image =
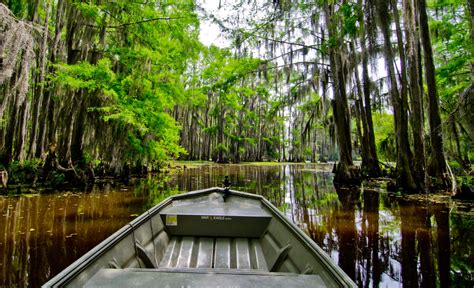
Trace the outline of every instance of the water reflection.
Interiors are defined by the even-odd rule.
[[[439,281],[442,287],[450,287],[450,265],[451,252],[450,237],[449,233],[450,229],[449,222],[449,207],[446,205],[436,205],[434,208],[434,212],[436,223],[437,242],[438,256],[437,260],[439,272]]]
[[[363,193],[363,203],[364,203],[361,227],[361,232],[360,243],[362,251],[362,256],[365,261],[365,266],[364,268],[366,272],[361,280],[364,284],[363,287],[371,287],[369,286],[377,287],[381,281],[382,267],[382,262],[379,258],[379,193],[373,190],[365,189]]]
[[[134,181],[128,191],[123,187],[95,187],[91,193],[43,195],[0,198],[0,209],[2,213],[0,220],[0,286],[38,287],[137,215],[173,194],[221,185],[225,175],[229,175],[234,189],[263,195],[295,222],[343,268],[360,287],[411,287],[456,286],[472,287],[471,275],[474,265],[473,241],[467,241],[474,238],[474,220],[471,215],[451,214],[448,205],[421,204],[390,197],[374,189],[355,189],[333,188],[331,166],[304,164],[298,165],[206,165],[198,167],[188,167]]]
[[[417,203],[412,203],[400,200],[401,214],[401,229],[402,241],[401,245],[402,269],[402,277],[404,286],[409,287],[434,287],[437,283],[444,287],[450,287],[450,241],[449,233],[450,229],[449,224],[449,208],[445,205],[434,205],[424,206]],[[412,267],[419,267],[419,269],[412,269]]]
[[[39,195],[15,197],[0,197],[0,210],[2,214],[0,220],[0,254],[2,258],[0,262],[0,287],[38,287],[122,226],[132,219],[131,215],[141,211],[145,202],[145,198],[135,197],[127,191],[105,189],[86,194],[61,193],[60,195]]]
[[[356,219],[355,217],[356,205],[360,204],[360,188],[350,188],[336,187],[337,194],[341,204],[336,211],[335,216],[337,224],[336,225],[336,232],[339,242],[339,251],[338,264],[352,279],[356,279],[356,261],[358,252],[356,240]]]

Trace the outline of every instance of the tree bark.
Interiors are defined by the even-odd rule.
[[[474,1],[472,0],[467,0],[467,5],[469,6],[470,18],[470,33],[471,43],[474,43]],[[471,79],[474,79],[474,61],[472,61],[470,62],[471,74]]]
[[[71,159],[73,163],[83,160],[83,145],[84,129],[87,124],[86,121],[88,103],[87,99],[90,97],[94,97],[93,95],[85,96],[83,92],[79,94],[79,99],[77,99],[78,102],[76,107],[77,111],[77,119],[76,119],[73,127],[70,147],[71,155]]]
[[[5,138],[3,148],[0,154],[0,160],[4,167],[8,167],[12,160],[13,145],[15,128],[16,121],[13,120],[17,118],[17,115],[19,106],[18,101],[18,97],[16,97],[16,91],[10,91],[10,93],[14,93],[10,102],[10,106],[7,111],[9,111],[9,115],[7,117],[8,120],[5,129]],[[10,86],[13,86],[15,83],[15,76],[13,76],[10,81]]]
[[[384,40],[384,47],[385,61],[390,81],[390,92],[392,103],[394,109],[395,131],[397,146],[397,169],[396,174],[397,182],[397,186],[409,191],[414,191],[418,188],[412,175],[411,162],[412,157],[409,145],[408,136],[408,129],[407,112],[403,105],[398,88],[395,70],[393,62],[394,58],[392,47],[389,25],[390,21],[390,17],[388,8],[389,4],[387,0],[377,0],[376,4],[379,23]]]
[[[372,115],[371,106],[370,85],[370,81],[368,67],[368,56],[366,44],[366,22],[362,16],[359,22],[361,26],[360,40],[361,50],[362,78],[362,91],[360,98],[361,98],[362,114],[364,136],[364,140],[363,142],[366,156],[362,158],[362,171],[370,177],[377,177],[381,175],[381,171],[376,150],[375,138]],[[357,70],[356,68],[357,81],[360,82]],[[362,5],[361,0],[358,5]]]
[[[223,95],[219,95],[219,108],[218,129],[218,138],[217,136],[218,142],[217,144],[218,150],[216,162],[219,163],[223,163],[227,161],[224,158],[224,150],[223,150],[225,146],[224,132],[225,126],[225,108],[223,102],[222,104],[223,98],[222,100]]]
[[[46,0],[45,7],[45,11],[46,11],[44,27],[43,40],[41,45],[39,62],[40,69],[40,73],[37,85],[38,89],[36,91],[33,103],[33,117],[31,125],[32,125],[30,140],[30,145],[28,154],[32,157],[37,157],[41,155],[40,153],[36,153],[39,140],[39,132],[38,132],[40,121],[39,116],[43,108],[42,104],[43,104],[45,80],[46,67],[47,59],[48,34],[49,30],[49,24],[50,2]]]
[[[334,46],[330,47],[329,52],[330,64],[333,82],[334,101],[332,101],[339,152],[339,162],[336,168],[334,182],[342,184],[356,184],[360,183],[358,172],[353,165],[352,156],[352,147],[350,131],[350,115],[347,102],[347,97],[345,87],[345,80],[340,53],[341,53],[342,39],[338,37],[337,42]],[[334,13],[334,5],[325,3],[325,12],[326,24],[328,28],[328,35],[329,39],[336,39]]]
[[[419,73],[421,64],[420,59],[420,54],[419,37],[417,27],[415,3],[411,0],[403,0],[404,21],[406,45],[406,50],[408,55],[407,59],[409,78],[409,84],[411,111],[410,118],[413,135],[414,157],[415,163],[413,171],[418,182],[424,187],[425,165],[424,128],[423,109],[422,100],[423,96],[422,94],[423,88],[421,83],[422,79],[421,75]]]
[[[446,188],[450,186],[449,180],[446,176],[446,163],[444,155],[442,133],[441,119],[439,109],[439,102],[436,84],[435,73],[435,69],[433,59],[433,55],[428,24],[428,18],[426,10],[426,0],[419,0],[419,13],[421,38],[424,54],[425,75],[428,92],[428,100],[430,132],[431,156],[428,165],[428,174],[436,179],[436,186],[442,188]]]

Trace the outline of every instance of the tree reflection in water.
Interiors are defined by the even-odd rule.
[[[379,192],[369,189],[365,189],[363,192],[363,211],[361,227],[361,231],[360,244],[362,248],[362,256],[365,261],[365,278],[363,272],[361,282],[363,283],[362,287],[369,287],[371,283],[373,287],[378,287],[381,280],[381,275],[382,271],[381,262],[379,258]]]
[[[338,265],[353,279],[357,279],[356,276],[356,260],[359,250],[356,241],[356,230],[355,215],[356,205],[360,204],[360,188],[348,188],[335,186],[341,206],[337,209],[335,214],[336,222],[336,232],[339,242],[339,254]]]
[[[133,218],[167,197],[180,192],[220,186],[225,175],[229,175],[234,189],[263,195],[294,221],[348,273],[360,287],[417,287],[450,286],[473,287],[472,276],[474,259],[474,220],[472,216],[460,214],[450,214],[450,207],[446,205],[404,201],[395,197],[389,197],[384,189],[376,188],[350,189],[334,188],[332,181],[331,165],[306,164],[302,165],[206,165],[173,171],[135,180],[127,191],[124,187],[96,186],[91,193],[75,193],[63,192],[52,195],[37,195],[33,197],[0,197],[0,209],[2,213],[0,220],[0,286],[38,287]]]
[[[442,204],[420,205],[420,203],[410,202],[403,200],[399,200],[401,216],[402,252],[402,273],[403,285],[406,287],[435,287],[437,282],[442,287],[450,287],[450,263],[449,210],[447,206]],[[419,267],[419,269],[413,269],[413,267]],[[436,230],[432,227],[435,226]]]
[[[450,267],[451,249],[449,231],[450,231],[449,220],[449,208],[445,205],[437,205],[433,207],[436,221],[438,246],[437,244],[438,254],[438,258],[437,260],[439,272],[439,281],[442,287],[450,287]]]
[[[108,187],[91,193],[76,193],[64,192],[52,195],[42,195],[11,197],[0,197],[0,256],[0,287],[39,287],[49,279],[124,225],[131,220],[131,216],[142,210],[146,199],[132,196],[129,191],[123,191],[119,188],[112,191]]]

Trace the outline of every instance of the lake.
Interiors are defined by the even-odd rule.
[[[474,220],[472,209],[469,205],[451,200],[446,196],[441,196],[432,201],[427,201],[422,197],[412,200],[387,193],[383,187],[372,186],[358,189],[334,189],[332,165],[310,164],[287,164],[269,165],[259,164],[199,165],[181,163],[179,168],[142,179],[135,179],[127,186],[111,182],[95,184],[89,192],[59,191],[53,194],[36,194],[17,196],[0,196],[0,287],[38,287],[131,220],[167,197],[173,194],[221,185],[225,175],[230,176],[233,189],[263,195],[295,222],[361,287],[428,287],[439,286],[474,287]]]

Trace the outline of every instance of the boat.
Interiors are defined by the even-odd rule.
[[[42,287],[241,287],[356,287],[355,283],[338,267],[322,249],[318,246],[298,227],[262,196],[232,190],[228,188],[211,188],[172,196],[150,209],[116,232],[46,283]]]

